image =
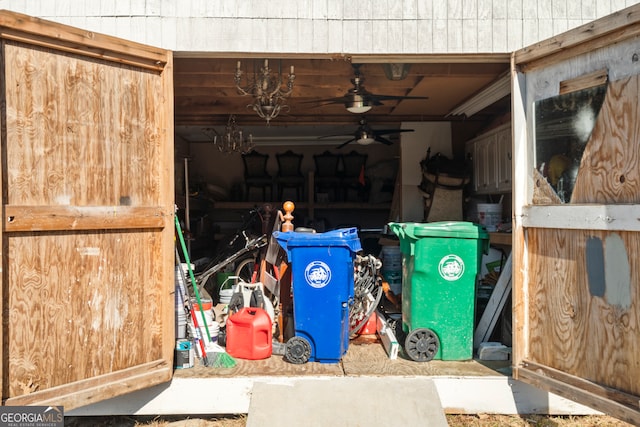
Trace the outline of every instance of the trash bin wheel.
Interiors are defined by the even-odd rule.
[[[427,328],[419,328],[410,332],[405,339],[404,348],[406,353],[413,361],[420,362],[427,362],[432,360],[439,348],[440,344],[439,339],[435,333],[435,332]]]
[[[285,359],[290,362],[294,364],[302,364],[306,363],[309,359],[311,355],[311,347],[309,343],[305,338],[294,336],[289,339],[286,344],[285,349]]]

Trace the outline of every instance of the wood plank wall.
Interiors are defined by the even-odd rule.
[[[498,1],[468,0],[423,1],[365,0],[358,1],[342,0],[291,2],[287,0],[272,0],[268,2],[249,2],[245,0],[226,0],[222,2],[191,0],[180,1],[88,2],[84,0],[51,0],[43,1],[5,0],[2,7],[87,29],[181,52],[293,52],[322,54],[331,53],[426,54],[508,52],[524,47],[622,9],[629,1],[595,1],[568,0],[559,2],[522,0]]]

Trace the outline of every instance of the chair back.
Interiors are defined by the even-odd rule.
[[[355,151],[351,151],[351,152],[342,156],[343,168],[343,175],[345,178],[358,177],[360,176],[363,166],[365,168],[368,155],[363,153],[359,153]]]
[[[297,177],[302,176],[301,170],[301,166],[303,155],[294,152],[289,150],[284,153],[280,153],[276,154],[277,161],[279,170],[278,172],[278,176],[283,177],[291,177],[295,176]]]
[[[323,152],[325,153],[314,155],[314,160],[316,171],[315,173],[317,177],[334,177],[334,178],[338,176],[338,172],[340,156],[332,153],[328,151]]]
[[[267,172],[267,163],[269,155],[256,152],[257,151],[253,151],[247,154],[243,154],[242,157],[244,164],[244,172],[245,178],[253,178],[264,177],[269,176]]]

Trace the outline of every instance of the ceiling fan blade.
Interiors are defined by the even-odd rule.
[[[347,100],[345,96],[340,97],[328,98],[313,100],[299,101],[300,103],[305,104],[312,103],[322,105],[334,104],[338,104],[347,102]]]
[[[379,135],[391,134],[396,133],[409,132],[413,132],[416,130],[412,129],[383,129],[379,130],[375,130],[374,132]]]
[[[338,149],[339,149],[349,144],[350,143],[355,141],[356,139],[355,137],[347,141],[336,147]]]
[[[386,145],[391,145],[393,144],[392,141],[389,140],[381,136],[377,135],[376,134],[375,141],[376,141]]]
[[[341,133],[337,134],[325,135],[317,137],[317,139],[321,139],[337,137],[342,136],[352,136],[353,134],[353,132],[348,132],[350,133]]]
[[[418,100],[425,100],[430,98],[428,97],[406,96],[397,96],[387,95],[369,94],[372,99],[372,100],[380,102],[380,101],[389,100],[405,100],[409,99]]]

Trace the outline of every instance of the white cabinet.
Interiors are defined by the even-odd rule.
[[[512,180],[511,158],[512,160],[511,129],[510,124],[505,124],[473,139],[466,143],[466,151],[467,157],[472,159],[473,170],[472,183],[473,191],[477,194],[490,194],[511,192]]]
[[[496,135],[497,188],[498,192],[511,192],[512,188],[512,152],[513,154],[512,141],[511,126],[507,124],[507,126],[499,130]]]

